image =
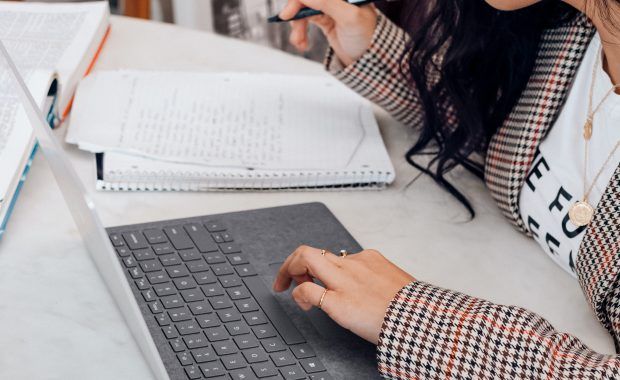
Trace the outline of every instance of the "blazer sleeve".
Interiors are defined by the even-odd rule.
[[[401,70],[409,37],[405,31],[393,23],[385,16],[377,10],[378,15],[377,24],[369,49],[355,62],[345,67],[335,55],[332,49],[328,50],[324,63],[327,70],[346,85],[364,97],[377,104],[383,108],[395,118],[406,125],[415,126],[422,121],[422,109],[417,92],[411,85],[405,70]]]
[[[386,314],[377,350],[378,368],[381,375],[389,379],[453,379],[457,378],[550,379],[620,379],[620,358],[615,355],[604,355],[593,351],[575,337],[555,330],[551,324],[541,317],[520,307],[498,305],[453,291],[439,288],[423,282],[413,282],[401,290],[392,301]],[[613,295],[616,306],[620,298],[616,290]]]
[[[452,378],[519,379],[620,379],[620,356],[598,354],[572,335],[555,330],[550,323],[538,315],[520,307],[499,305],[453,291],[439,288],[423,282],[413,282],[405,287],[395,296],[387,310],[377,350],[379,372],[385,377],[391,379],[448,379]],[[597,206],[597,211],[581,243],[576,265],[576,272],[584,294],[602,325],[609,331],[618,352],[620,345],[620,202],[620,166],[612,178],[608,189]]]

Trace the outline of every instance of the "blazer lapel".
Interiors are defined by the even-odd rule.
[[[522,231],[528,233],[520,217],[519,210],[519,194],[532,162],[537,147],[557,118],[567,96],[577,70],[581,62],[589,42],[594,34],[595,30],[585,16],[581,15],[574,20],[558,28],[548,30],[541,36],[540,51],[532,74],[522,96],[505,122],[491,140],[486,157],[485,170],[485,181],[502,212]]]

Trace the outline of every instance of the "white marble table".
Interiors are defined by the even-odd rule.
[[[599,351],[613,353],[612,342],[589,308],[576,281],[548,259],[534,242],[516,232],[500,214],[482,183],[465,173],[456,173],[453,179],[472,199],[479,215],[470,223],[462,208],[425,176],[406,186],[418,172],[404,162],[403,154],[413,139],[407,130],[378,110],[377,116],[397,172],[397,181],[388,190],[375,192],[224,193],[96,193],[95,198],[104,224],[108,226],[313,201],[324,202],[364,247],[379,249],[389,258],[420,279],[494,301],[526,307],[546,317],[560,330],[571,332]],[[43,156],[38,154],[4,239],[0,244],[0,379],[150,379],[151,374],[84,247]],[[321,66],[280,52],[170,25],[113,17],[111,34],[97,65],[96,70],[117,68],[231,70],[325,75]],[[71,147],[66,147],[84,183],[94,190],[94,157]]]

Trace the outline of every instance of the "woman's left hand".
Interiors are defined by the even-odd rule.
[[[293,280],[297,283],[292,293],[293,298],[302,309],[307,310],[318,306],[323,296],[322,308],[337,324],[377,345],[385,313],[391,301],[398,291],[415,279],[392,263],[377,251],[365,250],[359,253],[342,257],[326,252],[323,256],[320,249],[305,246],[301,246],[288,257],[280,269],[273,286],[275,291],[282,292],[289,288]],[[314,279],[320,280],[327,287],[325,288],[315,283]]]

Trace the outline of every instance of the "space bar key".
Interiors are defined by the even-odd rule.
[[[305,339],[297,329],[276,299],[269,291],[259,276],[243,277],[243,281],[254,297],[274,326],[280,334],[284,341],[289,345],[304,343]]]

